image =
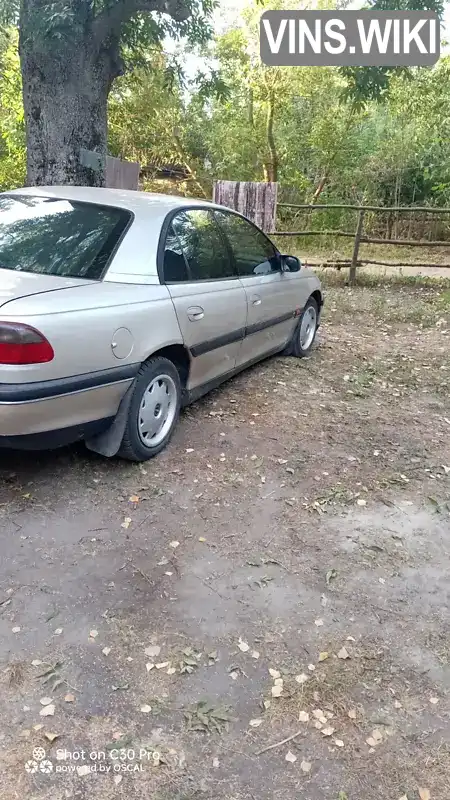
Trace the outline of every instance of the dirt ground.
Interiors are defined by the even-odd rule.
[[[449,289],[388,286],[373,288],[330,287],[317,348],[307,361],[278,357],[251,369],[185,412],[169,449],[144,466],[102,459],[78,446],[47,454],[0,453],[0,795],[3,800],[108,800],[112,797],[173,800],[448,800],[450,796],[450,508]]]

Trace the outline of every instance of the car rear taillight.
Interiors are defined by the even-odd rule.
[[[0,322],[0,364],[20,365],[42,363],[51,361],[54,357],[54,352],[52,347],[45,337],[37,330],[27,325],[21,323],[5,322]]]

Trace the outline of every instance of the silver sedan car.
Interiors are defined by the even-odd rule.
[[[323,296],[319,279],[294,256],[283,256],[265,234],[246,218],[229,209],[202,201],[140,192],[66,186],[24,188],[0,194],[0,446],[41,450],[84,439],[88,447],[107,456],[118,455],[139,462],[156,455],[167,444],[178,420],[180,409],[247,366],[280,351],[300,357],[309,354],[319,325]]]

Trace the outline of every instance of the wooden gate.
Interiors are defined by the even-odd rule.
[[[232,208],[246,216],[265,232],[269,232],[275,230],[277,195],[277,182],[239,182],[220,180],[214,182],[213,191],[213,202]]]

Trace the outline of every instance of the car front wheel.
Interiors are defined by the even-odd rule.
[[[130,403],[126,427],[118,455],[126,459],[138,462],[148,460],[160,452],[168,443],[178,420],[181,400],[181,385],[179,372],[171,361],[163,357],[154,357],[142,365],[136,378],[132,398]]]

